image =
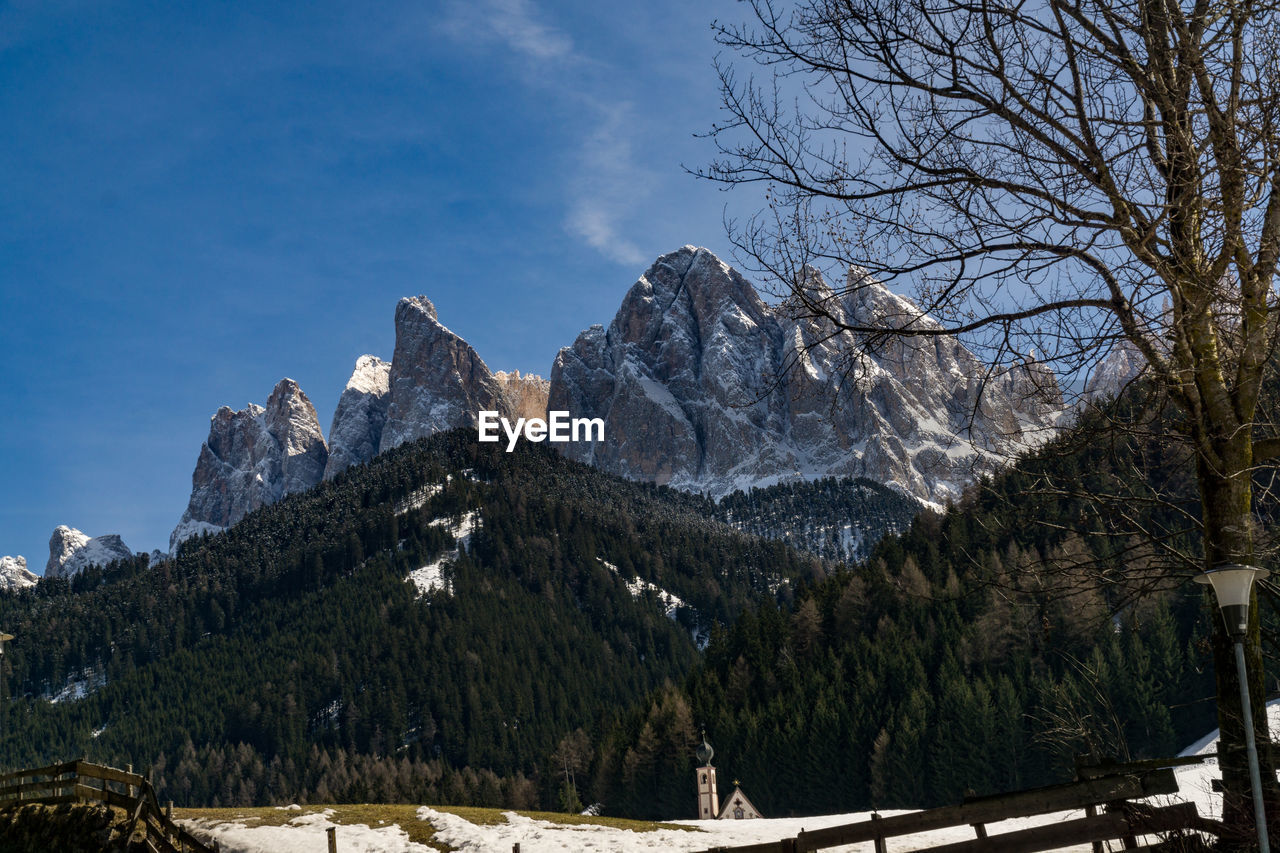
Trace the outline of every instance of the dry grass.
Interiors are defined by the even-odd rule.
[[[174,819],[201,820],[216,823],[239,823],[248,826],[281,826],[298,817],[332,810],[331,821],[343,825],[363,824],[372,827],[396,824],[415,842],[426,844],[437,850],[450,852],[453,848],[435,839],[435,828],[430,822],[417,819],[417,805],[352,804],[348,805],[313,805],[295,809],[271,807],[198,809],[188,808],[174,808]],[[549,812],[519,811],[520,815],[533,819],[569,826],[586,825],[605,826],[617,829],[646,832],[662,829],[700,831],[695,828],[676,824]],[[471,807],[433,807],[435,810],[455,815],[477,825],[495,825],[507,822],[506,812],[511,810]]]
[[[587,816],[555,812],[525,811],[515,811],[519,815],[533,819],[567,826],[588,825],[643,832],[665,829],[688,831],[702,831],[697,828],[678,824],[649,821],[633,820],[603,816]],[[493,825],[507,823],[505,813],[514,810],[471,807],[433,806],[436,811],[445,812],[459,816],[476,825]]]
[[[271,807],[199,809],[187,808],[173,810],[175,819],[205,820],[215,823],[239,823],[249,826],[283,826],[298,817],[333,810],[329,820],[338,825],[362,824],[373,827],[396,824],[407,834],[411,841],[425,844],[443,852],[454,849],[434,839],[435,829],[431,823],[419,820],[417,816],[418,806],[394,804],[342,804],[304,806],[300,810]]]

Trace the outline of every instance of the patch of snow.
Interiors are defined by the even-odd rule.
[[[334,826],[337,848],[344,853],[436,853],[432,847],[410,841],[408,835],[396,824],[374,827],[362,824],[344,825],[332,823],[333,809],[326,809],[322,812],[295,817],[284,826],[263,826],[249,827],[239,823],[220,823],[207,819],[184,820],[179,822],[196,837],[207,842],[216,842],[222,853],[323,853],[328,850],[327,830]]]
[[[396,504],[394,508],[394,514],[399,516],[421,508],[435,495],[439,493],[444,487],[440,484],[428,484],[413,491],[407,497]]]
[[[462,516],[460,520],[452,526],[450,531],[455,541],[455,547],[431,562],[411,572],[406,578],[406,582],[412,582],[418,590],[417,599],[436,590],[451,592],[451,586],[445,574],[446,566],[456,561],[462,551],[469,550],[470,540],[479,523],[479,514],[475,511],[470,511]],[[450,524],[451,518],[440,518],[430,522],[430,526],[442,526]]]
[[[65,685],[52,695],[46,695],[46,700],[53,704],[78,701],[85,698],[106,684],[106,677],[104,672],[91,668],[76,673],[69,677]]]
[[[625,581],[627,588],[633,598],[638,598],[648,591],[653,591],[664,608],[664,612],[668,618],[675,619],[677,610],[686,605],[680,598],[656,585],[637,577],[631,580]],[[620,570],[617,566],[597,556],[598,561],[616,575],[622,577]]]
[[[448,580],[444,575],[444,568],[446,563],[450,563],[457,557],[457,551],[455,550],[422,567],[411,572],[406,579],[414,584],[418,591],[418,598],[437,590],[442,590],[448,593],[452,591]]]

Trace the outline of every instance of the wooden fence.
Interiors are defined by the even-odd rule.
[[[967,798],[962,804],[885,817],[874,815],[868,820],[798,833],[797,837],[741,846],[711,848],[705,853],[806,853],[854,843],[873,842],[876,853],[887,853],[890,838],[966,825],[974,828],[974,840],[912,848],[937,853],[1033,853],[1092,843],[1098,851],[1103,840],[1123,839],[1125,849],[1138,849],[1137,839],[1144,835],[1190,830],[1221,835],[1222,824],[1200,817],[1194,804],[1185,802],[1161,808],[1128,801],[1178,792],[1175,774],[1167,765],[1184,761],[1112,766],[1104,774],[1077,772],[1078,781],[994,796]],[[986,825],[1009,819],[1084,809],[1085,817],[992,836],[987,835]],[[1105,813],[1098,814],[1098,806],[1106,807]]]
[[[218,847],[209,847],[172,821],[171,808],[161,809],[150,781],[141,775],[79,760],[37,769],[23,770],[0,775],[0,809],[31,803],[52,804],[83,802],[98,802],[123,809],[132,817],[129,826],[130,841],[149,853],[216,853]]]

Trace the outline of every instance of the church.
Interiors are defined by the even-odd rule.
[[[695,752],[699,766],[696,770],[698,797],[697,819],[753,819],[763,817],[742,791],[739,783],[735,780],[733,794],[727,798],[722,809],[719,802],[716,769],[712,764],[714,749],[707,743],[704,729],[702,743]]]

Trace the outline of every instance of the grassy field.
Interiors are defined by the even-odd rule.
[[[410,840],[428,845],[442,852],[455,849],[435,839],[435,829],[430,822],[417,819],[418,805],[357,804],[311,805],[296,809],[273,807],[235,808],[174,808],[174,819],[202,820],[214,823],[236,823],[248,826],[282,826],[301,816],[333,810],[329,820],[340,825],[361,824],[372,827],[396,824],[409,835]],[[690,827],[676,824],[629,820],[609,817],[593,817],[551,812],[519,811],[520,816],[567,826],[594,825],[641,832],[663,829],[698,831]],[[435,810],[456,815],[476,825],[493,825],[507,822],[506,812],[511,810],[469,807],[433,807]]]

